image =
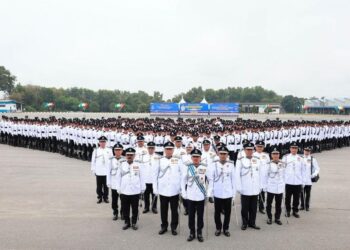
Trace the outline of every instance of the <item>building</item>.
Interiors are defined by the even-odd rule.
[[[350,113],[350,98],[336,98],[332,99],[322,98],[318,99],[316,98],[312,98],[314,99],[309,99],[305,100],[303,108],[305,113],[324,114],[345,114],[349,115]]]
[[[263,113],[276,114],[280,114],[281,112],[281,107],[280,103],[240,103],[240,111],[243,113]]]
[[[17,102],[18,101],[12,100],[0,100],[0,113],[7,113],[18,112],[22,112],[22,104]]]

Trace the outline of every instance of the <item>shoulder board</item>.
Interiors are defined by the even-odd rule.
[[[211,162],[215,163],[219,162],[219,160],[217,159]]]
[[[241,160],[245,157],[242,156],[237,159],[237,160]]]
[[[253,158],[260,159],[259,157],[255,156],[253,156]]]
[[[207,164],[205,163],[201,163],[200,165],[207,167]]]
[[[180,156],[176,155],[173,155],[172,158],[180,159]]]
[[[138,160],[134,160],[134,163],[142,163],[142,162]]]
[[[226,162],[234,164],[234,161],[229,160]]]
[[[304,158],[304,156],[302,155],[297,155],[301,158]]]

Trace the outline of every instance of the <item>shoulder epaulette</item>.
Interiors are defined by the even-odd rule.
[[[253,158],[260,159],[259,157],[255,156],[253,156]]]

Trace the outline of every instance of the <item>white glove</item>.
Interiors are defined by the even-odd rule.
[[[182,198],[186,200],[187,198],[187,197],[186,193],[182,193]]]

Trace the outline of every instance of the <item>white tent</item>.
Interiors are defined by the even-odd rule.
[[[200,103],[204,104],[208,104],[208,103],[205,98],[204,96],[202,100]]]
[[[183,97],[183,95],[179,103],[178,104],[180,105],[186,103],[186,102]]]

